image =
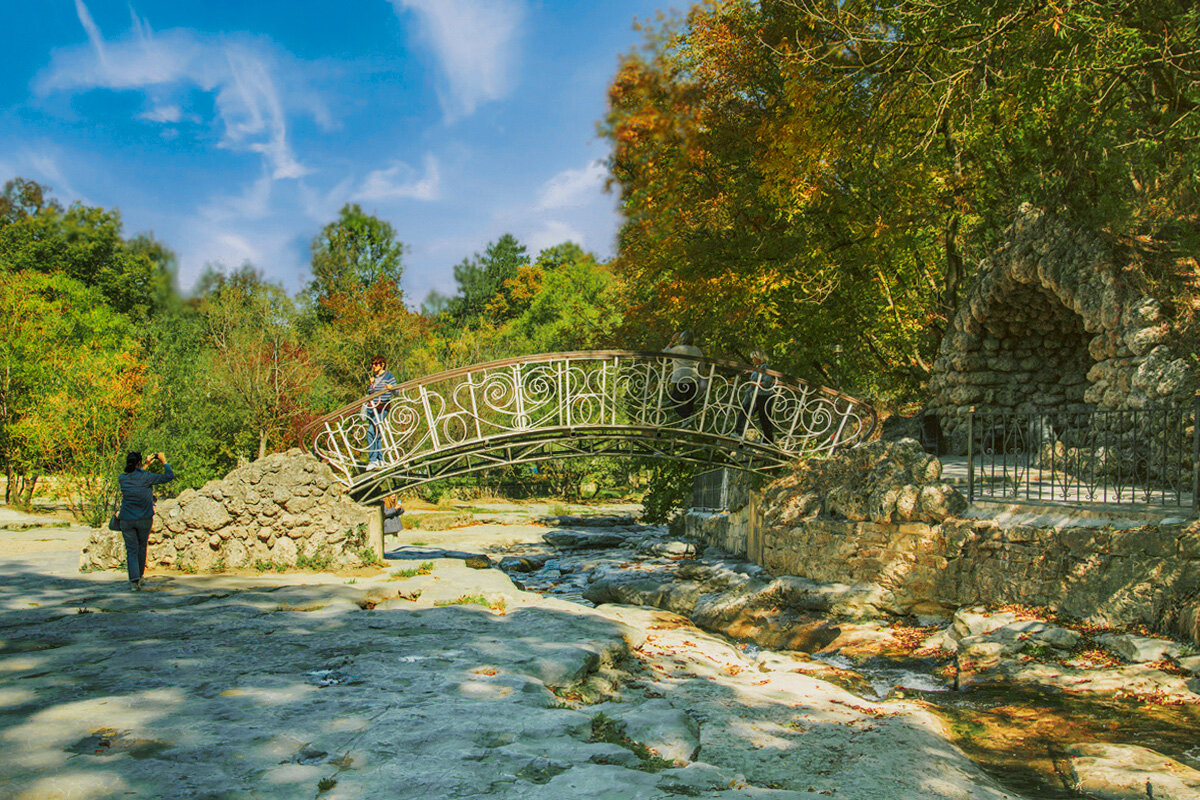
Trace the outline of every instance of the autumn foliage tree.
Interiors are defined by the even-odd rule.
[[[630,307],[631,336],[659,345],[672,327],[695,327],[710,351],[737,356],[760,344],[780,367],[848,389],[915,397],[958,295],[1021,201],[1031,201],[1124,236],[1195,226],[1197,115],[1197,11],[1189,4],[1095,0],[932,3],[916,0],[870,3],[823,0],[723,0],[698,4],[686,17],[648,33],[646,46],[625,58],[609,91],[610,111],[604,127],[613,147],[611,166],[625,216],[616,266]]]

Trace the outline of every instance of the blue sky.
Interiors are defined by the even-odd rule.
[[[121,209],[127,235],[149,230],[180,256],[180,285],[186,291],[208,262],[234,267],[248,261],[293,292],[305,283],[310,239],[349,201],[392,223],[408,249],[404,285],[410,304],[417,305],[431,289],[453,290],[452,266],[508,231],[531,251],[570,239],[603,257],[612,255],[618,220],[615,197],[603,191],[607,145],[595,135],[618,59],[643,39],[632,24],[670,6],[667,0],[0,0],[0,29],[8,32],[0,60],[0,182],[19,175],[49,185],[58,199]]]

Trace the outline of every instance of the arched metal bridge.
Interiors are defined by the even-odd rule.
[[[388,392],[379,392],[316,420],[307,430],[315,453],[325,460],[359,502],[369,502],[422,483],[508,465],[575,457],[618,456],[656,457],[769,474],[798,457],[866,440],[877,424],[876,410],[860,400],[768,370],[761,371],[775,380],[753,380],[754,368],[738,363],[655,352],[584,351],[525,356],[452,370],[409,381]],[[392,398],[374,420],[368,420],[364,405],[388,393]],[[367,469],[372,434],[376,436],[384,467]]]

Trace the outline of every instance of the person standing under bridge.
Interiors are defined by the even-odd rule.
[[[386,369],[385,359],[379,354],[371,359],[371,370],[372,376],[369,381],[367,390],[368,396],[383,391],[379,396],[373,397],[364,404],[361,415],[367,423],[368,445],[368,462],[366,469],[371,470],[383,468],[381,429],[393,395],[391,391],[396,388],[396,380],[392,373]]]

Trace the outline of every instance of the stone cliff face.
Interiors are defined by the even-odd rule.
[[[346,496],[327,465],[299,449],[266,457],[229,473],[225,478],[205,484],[200,490],[185,490],[177,498],[157,502],[147,565],[202,572],[224,568],[253,568],[309,566],[326,568],[353,567],[372,560],[367,542],[368,511]],[[81,569],[114,569],[123,563],[124,551],[120,533],[98,530],[81,555]]]

